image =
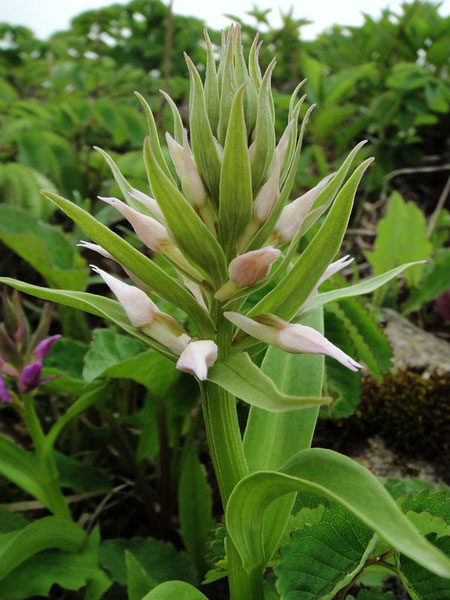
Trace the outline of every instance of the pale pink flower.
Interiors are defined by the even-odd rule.
[[[271,315],[264,315],[254,320],[235,312],[225,312],[224,316],[248,334],[263,342],[277,346],[289,353],[323,354],[332,357],[351,370],[356,371],[362,366],[329,341],[321,333],[310,327],[299,324],[292,324]]]
[[[210,340],[197,340],[189,343],[181,354],[176,364],[176,368],[182,371],[196,376],[201,381],[206,380],[207,376],[208,368],[214,364],[217,359],[218,349],[214,341]]]
[[[129,193],[131,197],[139,202],[149,210],[160,222],[165,223],[165,219],[163,214],[156,200],[144,193],[134,188],[133,187]]]
[[[280,160],[279,156],[276,152],[271,166],[269,176],[267,180],[261,188],[254,201],[253,207],[254,219],[260,225],[266,222],[279,197],[279,189],[278,189],[280,174]]]
[[[267,246],[257,250],[250,251],[236,257],[230,262],[228,272],[232,282],[241,287],[245,287],[253,285],[268,274],[273,263],[277,260],[282,252],[272,246]]]

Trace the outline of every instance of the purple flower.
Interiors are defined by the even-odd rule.
[[[4,380],[1,374],[0,375],[0,401],[5,403],[13,401],[12,400],[11,394],[10,392],[7,388]]]
[[[61,338],[61,335],[57,334],[43,340],[37,345],[34,351],[34,356],[38,359],[42,359],[49,355],[52,349],[54,343],[57,339]]]
[[[41,361],[38,361],[26,366],[22,371],[19,376],[18,389],[21,394],[24,394],[34,389],[41,384],[41,377],[42,365]]]

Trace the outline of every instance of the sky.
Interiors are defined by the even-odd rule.
[[[279,11],[286,12],[294,5],[294,17],[305,18],[315,23],[302,28],[302,38],[312,39],[321,31],[335,23],[343,25],[358,25],[362,23],[361,11],[377,17],[383,8],[388,7],[395,11],[399,9],[402,0],[345,0],[341,2],[333,0],[260,0],[196,0],[173,0],[174,13],[195,16],[204,20],[208,26],[217,29],[225,27],[231,22],[223,14],[229,13],[248,20],[246,14],[256,3],[259,9],[272,8],[269,18],[274,26],[280,23]],[[67,29],[72,18],[85,11],[103,7],[116,3],[126,4],[129,0],[0,0],[0,20],[14,25],[23,25],[33,30],[39,38],[44,39],[56,31]],[[450,12],[450,0],[444,0],[440,12],[444,15]]]

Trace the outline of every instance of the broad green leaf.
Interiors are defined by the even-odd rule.
[[[15,568],[32,556],[44,550],[57,549],[75,553],[80,551],[87,540],[87,534],[76,524],[68,520],[55,517],[45,517],[31,523],[19,531],[11,532],[0,536],[0,582]]]
[[[450,597],[450,579],[437,575],[405,555],[401,555],[398,559],[398,563],[400,576],[408,592],[413,600],[444,600]],[[450,536],[436,538],[436,534],[431,534],[426,537],[438,549],[448,556],[450,561]]]
[[[97,243],[106,249],[122,264],[128,268],[157,295],[180,308],[190,315],[204,335],[208,337],[213,329],[213,325],[209,316],[195,300],[191,294],[179,284],[176,280],[169,276],[151,260],[147,258],[116,234],[100,223],[88,213],[73,203],[57,195],[46,192],[44,194],[57,205],[88,235]]]
[[[188,56],[185,56],[190,75],[189,116],[190,133],[193,153],[197,167],[201,176],[209,191],[217,207],[218,206],[219,196],[219,188],[221,164],[208,117],[203,88],[200,76],[194,65]]]
[[[185,553],[177,550],[172,544],[149,538],[132,538],[130,539],[114,539],[103,542],[100,547],[100,560],[102,565],[111,575],[113,579],[123,585],[127,583],[127,572],[124,552],[129,551],[141,565],[154,583],[158,584],[176,577],[195,585],[197,578],[194,567]]]
[[[409,267],[419,264],[420,261],[401,265],[375,277],[360,282],[356,284],[322,293],[315,294],[302,308],[302,312],[312,310],[333,301],[337,301],[345,298],[352,297],[369,293],[377,289],[401,273]]]
[[[84,311],[104,318],[110,320],[128,333],[167,356],[172,357],[168,350],[140,331],[131,325],[124,311],[121,306],[117,301],[101,296],[84,292],[77,292],[69,290],[55,290],[29,284],[9,278],[1,277],[0,283],[3,283],[30,295]]]
[[[408,511],[406,515],[423,535],[427,535],[431,533],[436,534],[438,539],[444,536],[450,536],[450,525],[443,517],[432,515],[429,511],[425,511],[418,513],[415,511]]]
[[[212,234],[187,200],[176,187],[167,178],[157,163],[147,140],[144,147],[144,158],[152,190],[164,215],[169,229],[181,251],[194,265],[199,267],[208,275],[215,285],[220,285],[226,278],[227,267],[223,251],[217,240]]]
[[[4,507],[0,506],[0,535],[6,533],[21,529],[23,529],[28,523],[29,525],[29,520],[20,514],[15,512],[13,512]]]
[[[50,354],[44,359],[43,363],[44,367],[53,369],[58,372],[75,379],[82,379],[83,359],[89,347],[85,344],[69,338],[62,338],[55,341],[54,345]]]
[[[131,552],[125,550],[125,558],[127,570],[127,584],[128,600],[142,600],[143,597],[155,587],[154,583],[138,561]]]
[[[287,276],[253,308],[249,311],[248,316],[268,313],[272,313],[285,319],[290,320],[296,313],[306,300],[328,265],[330,264],[340,248],[350,215],[357,186],[365,170],[373,160],[369,158],[357,168],[341,190],[336,199],[325,221],[316,235],[303,253],[297,260]]]
[[[279,472],[266,471],[253,473],[239,482],[234,489],[228,502],[226,514],[227,528],[232,540],[239,552],[246,569],[249,573],[267,563],[277,546],[270,547],[264,546],[263,526],[263,514],[272,501],[287,494],[302,490],[328,497],[341,504],[377,533],[399,551],[441,576],[450,576],[450,560],[425,539],[404,515],[389,494],[372,474],[359,464],[344,456],[329,450],[314,448],[302,451],[283,465]]]
[[[203,570],[207,545],[209,538],[209,532],[213,529],[211,489],[208,484],[205,472],[193,448],[185,457],[178,488],[178,500],[180,527],[180,534],[187,550],[200,572]]]
[[[13,599],[25,599],[37,596],[48,597],[55,584],[67,590],[78,590],[87,585],[85,600],[98,600],[111,585],[111,579],[98,567],[98,529],[96,529],[85,545],[77,552],[63,552],[55,550],[48,550],[35,554],[23,562],[8,575],[0,581],[0,592],[3,596]]]
[[[226,256],[230,258],[234,257],[236,250],[236,244],[251,218],[253,210],[253,201],[250,162],[247,146],[247,139],[242,100],[245,87],[245,83],[236,93],[232,104],[229,124],[226,136],[222,166],[220,184],[219,215],[219,237]]]
[[[40,190],[44,187],[52,191],[56,192],[56,188],[52,182],[40,172],[24,164],[18,163],[0,164],[0,190],[1,202],[12,207],[23,209],[29,216],[38,219],[46,219],[51,215],[54,209],[43,199]]]
[[[72,242],[58,227],[41,222],[33,216],[20,208],[0,204],[0,240],[26,261],[43,276],[50,287],[64,287],[70,289],[81,290],[85,288],[88,280],[88,270],[85,262],[76,251]]]
[[[414,310],[418,310],[427,302],[436,298],[450,287],[450,249],[445,249],[438,254],[430,264],[425,266],[423,278],[419,287],[413,289],[409,298],[402,306],[402,312],[406,314]]]
[[[0,436],[0,473],[5,477],[48,507],[51,507],[51,500],[48,496],[45,486],[45,477],[42,468],[32,455],[5,438]]]
[[[73,457],[54,451],[53,455],[58,471],[59,476],[58,480],[61,486],[65,488],[69,488],[76,492],[80,493],[102,491],[108,491],[112,488],[110,476],[106,470],[80,461]]]
[[[330,399],[317,396],[303,396],[287,394],[277,388],[273,381],[254,364],[247,353],[240,353],[229,358],[224,362],[217,362],[208,372],[208,380],[214,382],[229,392],[253,406],[272,412],[291,411],[302,407],[306,408],[318,406],[329,403]]]
[[[373,267],[375,276],[410,260],[419,261],[425,260],[431,255],[432,247],[426,233],[426,222],[423,214],[417,206],[412,202],[405,203],[398,192],[393,192],[389,198],[386,216],[378,222],[376,239],[373,252],[365,252],[365,256]],[[408,286],[417,286],[422,278],[423,265],[418,264],[407,270],[405,276]],[[381,303],[387,289],[381,287],[374,296],[375,303]]]
[[[331,502],[318,523],[293,531],[289,542],[281,548],[281,559],[275,569],[277,577],[277,588],[283,597],[288,597],[297,600],[317,599],[330,600],[343,588],[361,571],[372,552],[376,541],[373,532],[358,519],[341,506]]]
[[[187,583],[175,580],[173,581],[168,581],[158,586],[141,600],[174,600],[175,597],[179,600],[209,600],[200,591]]]

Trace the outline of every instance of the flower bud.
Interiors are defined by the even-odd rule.
[[[129,285],[110,275],[103,270],[91,264],[93,271],[99,274],[111,290],[115,295],[125,311],[131,323],[135,327],[140,328],[151,323],[154,318],[160,311],[150,298],[141,290],[136,287]]]
[[[241,287],[245,287],[253,285],[268,274],[273,263],[277,260],[282,252],[272,246],[267,246],[263,248],[245,253],[235,258],[230,262],[228,272],[231,281]]]
[[[19,376],[18,389],[21,394],[24,394],[38,387],[41,381],[41,377],[42,365],[41,361],[38,361],[26,366],[22,371]]]
[[[323,354],[332,357],[354,372],[363,367],[325,338],[321,333],[310,327],[299,324],[291,324],[273,315],[263,315],[254,320],[234,312],[225,312],[224,316],[249,335],[266,343],[278,346],[285,351],[291,353]]]
[[[196,376],[200,381],[204,381],[207,377],[208,367],[212,366],[217,359],[218,352],[218,348],[214,341],[210,340],[200,340],[191,342],[188,344],[181,354],[176,364],[176,368],[182,371]]]
[[[8,388],[7,387],[2,375],[0,373],[0,401],[6,403],[7,403],[12,401],[12,397],[10,392]]]
[[[277,152],[280,168],[283,169],[285,163],[287,150],[288,150],[289,142],[294,123],[294,120],[291,120],[288,124],[276,148],[276,154]]]
[[[319,194],[335,174],[331,174],[323,179],[313,188],[283,208],[282,212],[275,226],[273,234],[276,237],[283,243],[291,241],[297,233]]]
[[[99,197],[99,199],[109,204],[118,210],[131,224],[136,234],[143,243],[152,250],[156,252],[162,252],[165,245],[172,245],[173,243],[170,239],[166,228],[153,218],[142,214],[127,205],[116,198],[110,197]]]
[[[60,334],[56,334],[41,341],[36,347],[33,354],[38,359],[43,359],[49,355],[56,340],[62,337]]]
[[[147,208],[160,222],[165,224],[165,219],[163,214],[156,200],[152,198],[144,193],[134,188],[132,188],[130,192],[131,197],[139,202]]]
[[[261,225],[266,222],[279,197],[279,193],[280,163],[279,155],[275,153],[269,176],[267,180],[261,188],[256,197],[253,206],[254,218],[259,225]]]

